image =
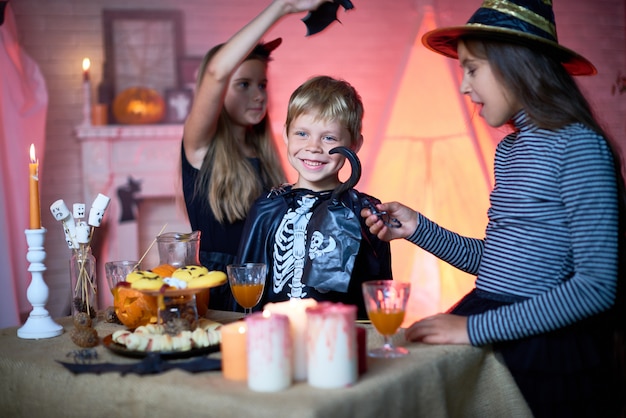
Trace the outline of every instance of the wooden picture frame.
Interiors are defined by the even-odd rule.
[[[165,123],[174,124],[182,124],[186,119],[190,111],[193,99],[193,90],[185,88],[180,89],[168,89],[165,91],[164,98],[166,106],[166,110]]]
[[[103,26],[105,53],[105,78],[111,83],[114,97],[124,90],[133,87],[144,87],[156,90],[159,94],[163,95],[166,89],[176,88],[180,86],[178,63],[183,56],[184,46],[182,27],[182,12],[178,10],[145,10],[103,9]]]

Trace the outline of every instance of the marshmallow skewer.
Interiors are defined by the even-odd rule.
[[[102,194],[98,194],[91,207],[87,222],[84,221],[86,212],[86,208],[84,203],[75,203],[73,206],[73,213],[71,213],[63,200],[57,200],[50,207],[53,217],[62,223],[68,247],[80,255],[80,268],[76,285],[75,294],[80,288],[84,294],[83,298],[87,304],[87,312],[90,312],[89,301],[87,294],[89,288],[95,290],[94,282],[92,283],[85,269],[86,260],[94,230],[94,228],[99,227],[102,223],[104,215],[110,203],[110,198]]]
[[[55,219],[62,222],[63,228],[68,246],[71,249],[78,249],[78,244],[76,241],[76,227],[74,218],[63,200],[59,199],[51,204],[50,209],[52,214]]]

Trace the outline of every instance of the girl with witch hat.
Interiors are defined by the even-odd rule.
[[[536,417],[620,416],[624,396],[623,375],[617,374],[624,361],[624,288],[626,284],[625,197],[620,157],[594,116],[591,109],[572,76],[596,74],[596,69],[587,59],[558,43],[554,16],[550,0],[485,0],[466,25],[433,30],[423,35],[423,44],[433,51],[459,60],[463,73],[460,93],[468,95],[490,127],[509,124],[514,130],[498,144],[495,157],[495,186],[491,193],[485,239],[463,237],[440,226],[398,201],[376,206],[402,222],[401,228],[389,228],[368,209],[361,211],[371,232],[385,240],[404,238],[453,265],[476,276],[475,288],[448,312],[421,319],[405,330],[407,340],[436,344],[470,344],[481,347],[490,344],[501,355]]]

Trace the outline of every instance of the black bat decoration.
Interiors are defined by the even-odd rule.
[[[348,0],[335,0],[332,2],[325,2],[317,9],[308,13],[306,17],[302,19],[307,28],[307,32],[306,36],[310,36],[320,32],[323,30],[335,21],[339,21],[337,18],[337,13],[339,6],[343,6],[346,11],[354,8],[353,4]]]
[[[169,362],[162,359],[159,355],[153,354],[149,354],[142,361],[128,364],[102,363],[89,364],[64,362],[55,360],[74,374],[91,373],[99,374],[110,372],[120,372],[122,376],[128,374],[136,374],[140,375],[149,374],[158,374],[173,369],[181,369],[193,373],[209,371],[217,371],[221,370],[221,360],[205,357],[201,357],[185,362]]]

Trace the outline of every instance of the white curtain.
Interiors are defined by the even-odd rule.
[[[0,290],[0,328],[21,325],[20,313],[25,318],[32,308],[26,297],[26,292],[31,279],[26,258],[27,248],[24,230],[28,228],[28,168],[30,143],[35,144],[36,154],[40,164],[39,169],[41,174],[43,165],[45,126],[48,98],[45,81],[37,65],[23,50],[19,45],[16,24],[10,3],[5,8],[4,21],[0,27],[0,204]]]

